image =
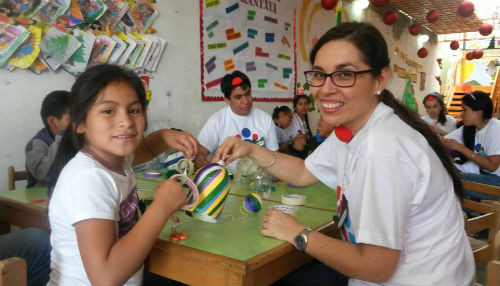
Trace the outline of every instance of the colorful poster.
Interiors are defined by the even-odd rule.
[[[96,65],[105,64],[108,60],[116,44],[116,42],[112,39],[104,35],[100,35],[95,38],[97,39],[96,40],[90,57],[89,63],[89,67]]]
[[[27,40],[29,36],[29,32],[25,28],[21,26],[17,26],[13,25],[0,21],[0,66],[1,68],[14,53],[18,47],[19,47]]]
[[[28,39],[22,46],[18,48],[15,54],[10,58],[9,62],[12,66],[25,69],[31,66],[39,54],[40,50],[39,44],[41,40],[42,34],[42,30],[38,27],[34,26],[30,26],[28,29],[30,35]]]
[[[77,2],[83,15],[86,24],[90,24],[99,19],[106,12],[107,8],[105,4],[100,0],[73,0]]]
[[[148,28],[152,25],[153,21],[157,18],[159,14],[154,4],[147,0],[139,0],[130,10],[128,14],[130,18],[133,22],[138,32],[144,34]]]
[[[128,12],[129,6],[127,2],[123,0],[104,0],[104,2],[107,7],[107,9],[103,16],[98,20],[101,27],[109,26],[112,31],[120,21],[123,16]]]
[[[245,0],[236,1],[232,0],[200,0],[202,27],[201,31],[202,91],[202,100],[208,101],[223,100],[223,96],[220,90],[220,81],[225,74],[238,70],[244,72],[250,79],[252,86],[252,94],[255,101],[292,101],[295,92],[296,80],[296,53],[294,45],[295,40],[294,35],[295,7],[286,1],[269,0],[264,2]]]

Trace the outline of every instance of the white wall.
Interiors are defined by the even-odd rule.
[[[199,29],[199,0],[162,0],[155,2],[160,11],[160,16],[153,25],[158,30],[157,34],[167,40],[167,47],[159,66],[151,81],[152,99],[148,112],[149,130],[155,130],[160,128],[175,127],[197,134],[208,116],[218,109],[224,106],[224,102],[202,102],[200,84]],[[29,71],[17,70],[11,73],[0,68],[0,128],[2,136],[0,138],[0,190],[7,189],[7,166],[12,165],[17,169],[24,169],[24,145],[42,126],[39,111],[43,97],[52,90],[70,88],[74,80],[72,76],[63,71],[56,73],[49,72],[42,75],[35,75]],[[437,90],[434,78],[436,73],[435,50],[428,47],[429,53],[426,59],[419,61],[427,69],[427,89],[423,92],[419,91],[416,83],[415,88],[419,102],[426,93]],[[382,31],[389,43],[390,53],[394,46],[391,28],[384,25],[380,16],[368,8],[365,17]],[[312,21],[314,29],[321,33],[335,24],[335,17],[331,14],[317,14],[317,19]],[[399,48],[416,58],[417,45],[415,38],[405,33],[399,41]],[[389,87],[397,97],[401,97],[405,86],[405,81],[394,76]],[[298,80],[303,82],[303,71],[309,68],[309,63],[303,61],[298,50]],[[255,106],[270,113],[278,103],[255,103]],[[299,25],[300,10],[302,6],[302,0],[283,0],[297,3],[297,25]],[[314,130],[318,114],[314,112],[311,116],[311,126]],[[405,66],[393,57],[393,62]],[[24,185],[17,184],[18,189]],[[314,0],[313,4],[320,0]]]

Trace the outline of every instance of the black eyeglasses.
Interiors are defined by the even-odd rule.
[[[356,75],[361,74],[372,72],[371,68],[369,70],[357,71],[338,71],[327,74],[320,71],[315,70],[305,71],[304,73],[306,80],[308,84],[314,87],[318,87],[323,86],[327,77],[329,77],[334,85],[341,87],[349,87],[353,86],[356,82]]]

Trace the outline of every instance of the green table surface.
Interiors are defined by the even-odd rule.
[[[35,187],[37,188],[32,188],[20,190],[10,191],[0,191],[0,197],[2,197],[26,203],[43,208],[47,208],[47,204],[42,202],[36,203],[30,203],[34,199],[48,199],[48,192],[47,188],[43,187]]]

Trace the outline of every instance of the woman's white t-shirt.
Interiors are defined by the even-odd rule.
[[[445,132],[447,134],[457,129],[456,126],[456,122],[455,118],[449,115],[445,115],[447,121],[443,124],[433,119],[428,115],[426,115],[421,117],[427,124],[435,126],[439,128]]]
[[[138,201],[135,175],[130,165],[131,160],[128,156],[124,167],[125,175],[118,174],[106,168],[89,155],[79,152],[69,161],[60,174],[49,204],[49,218],[51,230],[51,269],[49,285],[91,285],[84,268],[79,249],[74,224],[80,221],[88,219],[108,219],[116,222],[117,237],[123,236],[134,226],[138,218],[137,213]],[[140,285],[142,281],[143,266],[127,281],[125,285]]]
[[[371,244],[401,251],[397,268],[392,278],[382,285],[470,285],[475,273],[474,261],[470,245],[465,233],[461,205],[454,192],[452,181],[439,159],[422,135],[401,120],[390,108],[381,102],[374,111],[369,120],[354,138],[347,144],[339,141],[333,134],[314,151],[305,161],[307,169],[318,179],[337,191],[338,207],[344,194],[348,205],[347,217],[341,229],[342,239],[358,244]],[[348,285],[381,285],[351,278]]]

